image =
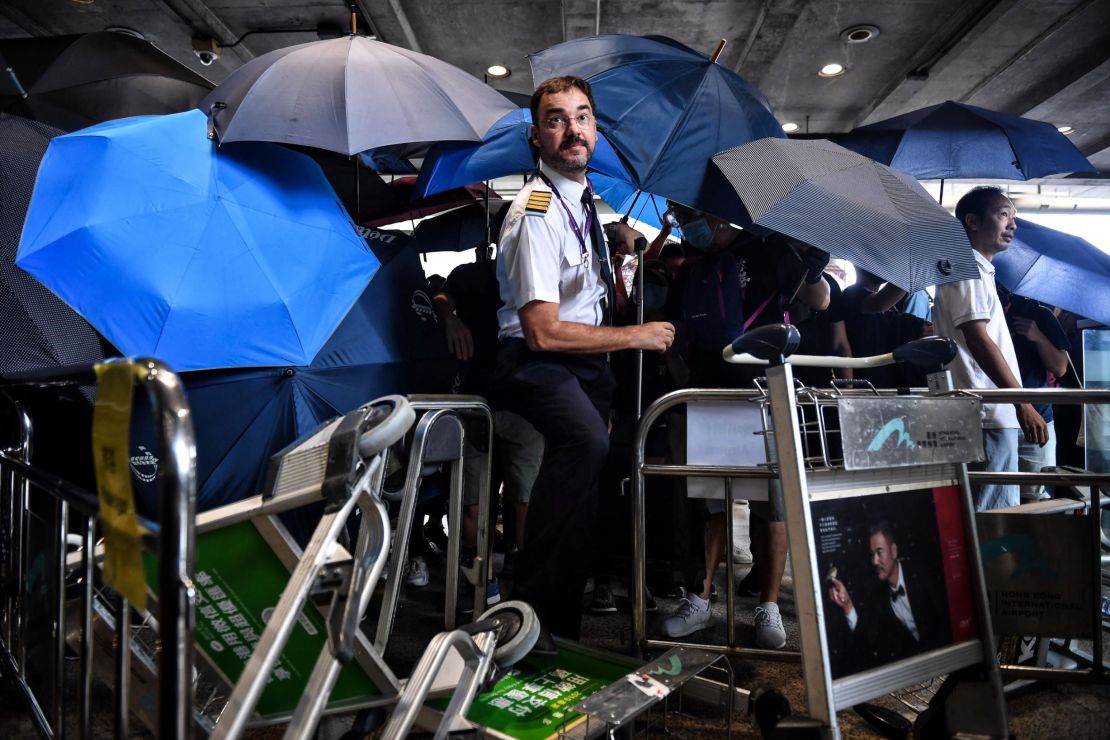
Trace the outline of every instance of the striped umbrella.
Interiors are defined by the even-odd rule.
[[[825,140],[792,140],[764,138],[721,152],[712,158],[740,199],[755,227],[776,232],[823,249],[912,292],[930,285],[979,277],[971,246],[960,223],[938,204],[913,178]]]

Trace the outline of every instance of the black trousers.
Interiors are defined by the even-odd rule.
[[[609,449],[608,421],[609,404],[614,382],[604,355],[570,355],[531,352],[522,340],[509,340],[503,345],[497,368],[503,404],[532,423],[545,439],[544,457],[530,499],[526,524],[524,546],[515,566],[514,597],[530,602],[548,631],[574,640],[580,637],[582,597],[590,563],[596,510],[598,480]]]

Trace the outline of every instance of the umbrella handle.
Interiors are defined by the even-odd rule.
[[[712,63],[716,63],[718,58],[722,52],[724,48],[727,43],[727,39],[721,38],[712,54],[710,55],[709,60]]]

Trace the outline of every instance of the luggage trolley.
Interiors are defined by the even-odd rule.
[[[1008,736],[1001,680],[997,666],[966,463],[982,458],[979,398],[966,394],[895,395],[873,391],[796,389],[788,357],[800,340],[795,327],[774,324],[745,334],[723,352],[727,362],[767,365],[766,394],[734,391],[686,391],[685,396],[758,400],[771,463],[760,474],[739,466],[645,466],[639,445],[637,467],[634,627],[637,642],[645,648],[671,644],[645,638],[644,605],[643,476],[650,473],[738,477],[778,477],[782,486],[801,639],[801,659],[808,700],[808,717],[788,717],[790,708],[778,692],[767,692],[747,704],[767,736],[796,731],[813,737],[840,737],[835,712],[940,676],[948,676],[929,709],[918,717],[920,731],[927,737],[964,733],[1001,738]],[[946,339],[913,341],[890,355],[873,358],[790,358],[799,364],[872,366],[900,360],[935,369],[949,361],[956,348]],[[658,400],[640,425],[640,443],[661,406],[672,404],[680,392]],[[936,392],[948,391],[947,373],[929,378]],[[729,599],[730,646],[718,650],[744,654],[732,645],[732,599]],[[897,574],[900,591],[881,582]],[[911,612],[908,621],[894,612]]]
[[[202,652],[234,688],[212,729],[213,738],[236,737],[250,724],[289,721],[285,738],[310,737],[323,713],[420,704],[429,691],[455,696],[440,726],[456,723],[496,665],[510,665],[530,649],[540,629],[529,606],[511,601],[488,610],[472,628],[446,632],[433,640],[421,663],[421,680],[405,685],[382,660],[398,602],[400,577],[391,578],[385,590],[373,641],[359,629],[392,548],[392,572],[402,573],[420,469],[428,462],[452,462],[452,521],[457,524],[460,509],[463,432],[456,410],[489,415],[484,403],[463,399],[442,401],[426,396],[413,403],[399,396],[388,396],[327,423],[273,456],[264,495],[204,513],[198,522],[200,558],[197,574]],[[244,557],[252,563],[250,580],[264,580],[259,560],[278,560],[272,571],[293,570],[277,603],[265,609],[266,599],[248,606],[252,584],[233,581],[236,562],[208,569],[204,556],[206,538],[223,536],[255,543]],[[425,411],[414,430],[397,532],[393,536],[382,491],[388,450],[412,428],[417,409]],[[302,553],[273,514],[322,500],[326,510]],[[238,626],[260,620],[265,625],[248,650],[238,651],[238,639],[221,646],[223,618],[240,606]],[[361,516],[355,552],[349,553],[338,544],[348,519],[356,508]],[[462,658],[439,670],[452,646]],[[307,605],[309,600],[325,604],[324,619]],[[231,654],[249,656],[245,664],[231,660]],[[292,673],[301,677],[280,687]],[[449,610],[446,627],[452,627],[453,610]],[[219,601],[234,592],[236,601]]]

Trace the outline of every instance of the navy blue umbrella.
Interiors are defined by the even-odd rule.
[[[1019,218],[1014,238],[1008,249],[992,258],[998,282],[1013,293],[1034,299],[1110,325],[1110,256],[1082,238]]]
[[[832,140],[844,147],[921,179],[978,178],[1025,180],[1064,172],[1093,172],[1097,170],[1068,139],[1051,124],[961,103],[949,101],[857,128]]]
[[[529,108],[520,108],[507,114],[490,127],[482,142],[442,142],[432,146],[423,162],[415,191],[418,196],[426,196],[474,183],[535,170],[538,157],[530,142],[531,114]],[[600,135],[590,164],[590,169],[616,178],[631,179],[626,168],[605,137]]]
[[[358,301],[308,366],[224,369],[182,373],[197,435],[198,510],[210,509],[261,492],[267,460],[274,453],[323,422],[382,395],[394,393],[446,392],[456,369],[433,311],[418,253],[397,241],[371,240],[371,245],[383,264]],[[157,489],[151,477],[153,462],[149,458],[153,436],[149,427],[134,431],[132,437],[132,468],[138,497],[147,510],[156,510]],[[135,423],[141,425],[149,415],[142,409],[135,412]]]
[[[755,86],[703,54],[664,36],[608,35],[570,40],[528,57],[537,83],[555,75],[575,75],[586,78],[593,87],[598,125],[627,164],[635,187],[733,220],[732,199],[720,197],[723,191],[710,168],[710,158],[718,152],[762,137],[786,137],[763,95]]]

